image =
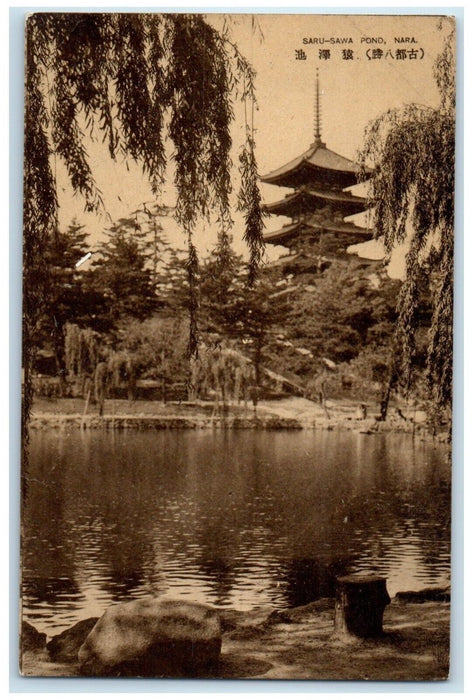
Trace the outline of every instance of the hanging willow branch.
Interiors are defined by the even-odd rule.
[[[263,216],[261,208],[261,197],[258,182],[258,175],[255,154],[255,144],[250,130],[248,130],[246,143],[239,156],[241,177],[241,188],[239,194],[238,206],[239,210],[244,212],[245,222],[246,227],[244,237],[250,251],[250,258],[248,266],[248,284],[250,288],[254,287],[264,251],[264,244],[262,236],[263,228]]]
[[[56,186],[50,162],[51,147],[47,135],[50,119],[42,90],[44,74],[44,64],[48,35],[43,27],[38,27],[35,33],[27,33],[26,50],[25,122],[24,156],[25,160],[24,177],[23,221],[24,229],[23,254],[23,344],[24,392],[22,407],[22,422],[23,444],[26,448],[27,436],[26,426],[32,399],[32,380],[31,376],[34,352],[36,326],[40,317],[39,312],[40,300],[45,297],[48,274],[42,256],[47,241],[53,235],[57,225],[57,207]]]
[[[196,355],[198,347],[198,303],[197,286],[198,264],[197,250],[193,242],[193,235],[198,215],[207,219],[217,206],[222,223],[230,219],[229,209],[230,173],[231,164],[230,155],[231,140],[229,130],[233,114],[230,106],[228,60],[215,31],[199,16],[183,16],[174,17],[170,45],[170,62],[169,83],[173,89],[171,100],[172,114],[169,133],[175,145],[175,183],[178,194],[176,206],[176,218],[188,238],[188,263],[190,327],[189,348],[190,355]]]
[[[199,265],[197,251],[192,241],[191,235],[189,235],[188,244],[188,256],[186,264],[189,288],[189,301],[188,305],[189,315],[189,331],[188,356],[197,358],[198,354],[198,344],[199,340],[198,333],[198,322],[197,317],[199,305],[198,294],[198,281]]]
[[[87,139],[98,137],[107,142],[110,157],[123,156],[139,163],[148,177],[154,194],[158,195],[165,176],[166,162],[164,143],[167,134],[174,144],[175,178],[177,193],[176,216],[189,242],[190,335],[189,350],[195,353],[197,346],[197,285],[198,263],[193,237],[198,217],[209,218],[212,211],[217,211],[222,237],[226,236],[231,225],[229,203],[231,160],[230,122],[233,118],[232,99],[244,77],[249,82],[251,68],[229,37],[228,26],[220,34],[199,15],[170,15],[111,13],[35,13],[27,19],[24,200],[24,315],[23,358],[25,370],[25,391],[23,407],[23,434],[25,438],[31,402],[31,368],[34,355],[35,330],[42,311],[42,290],[48,282],[42,259],[46,241],[56,228],[57,212],[56,183],[49,161],[53,154],[64,161],[75,193],[84,197],[86,209],[93,211],[103,206],[86,150]],[[258,232],[252,222],[257,219],[259,200],[253,187],[251,197],[249,192],[245,200],[252,209],[248,237],[254,261]],[[255,183],[256,166],[253,153],[243,164],[243,178]]]
[[[239,155],[241,179],[241,185],[238,200],[238,209],[245,214],[245,230],[244,239],[250,249],[250,258],[248,266],[248,287],[253,289],[264,251],[263,232],[263,215],[261,207],[261,196],[258,184],[258,175],[255,154],[254,127],[254,110],[256,106],[254,83],[255,73],[251,68],[245,73],[244,88],[242,98],[245,104],[246,141]],[[248,115],[247,102],[250,107],[250,119]]]
[[[398,298],[398,317],[394,339],[395,369],[398,385],[407,392],[410,388],[419,319],[421,279],[428,276],[433,309],[429,330],[429,341],[427,361],[427,379],[435,410],[443,409],[450,406],[452,394],[453,325],[453,256],[455,152],[454,76],[453,33],[446,40],[445,48],[436,63],[435,73],[441,93],[441,105],[437,110],[415,105],[388,112],[369,125],[361,158],[363,162],[372,161],[376,165],[371,181],[370,203],[374,208],[374,226],[377,236],[382,237],[389,254],[400,243],[408,243],[405,279]]]

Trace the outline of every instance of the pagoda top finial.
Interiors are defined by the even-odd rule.
[[[315,92],[314,119],[314,143],[311,145],[319,147],[324,145],[321,139],[321,120],[320,97],[319,74],[319,70],[317,67],[316,71]]]

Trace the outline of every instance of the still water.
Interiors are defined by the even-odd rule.
[[[348,573],[376,573],[387,577],[388,593],[446,584],[449,579],[450,474],[444,446],[414,442],[410,436],[353,434],[348,432],[166,431],[133,433],[41,431],[32,435],[27,491],[23,514],[23,617],[50,636],[91,615],[100,615],[109,604],[151,594],[162,594],[242,609],[269,604],[282,609],[333,594],[335,576]]]

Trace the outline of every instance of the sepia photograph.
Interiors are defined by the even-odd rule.
[[[450,671],[451,510],[455,177],[456,18],[439,14],[250,14],[97,12],[34,12],[24,16],[24,135],[20,526],[19,673],[26,678],[76,678],[369,681],[447,681]]]

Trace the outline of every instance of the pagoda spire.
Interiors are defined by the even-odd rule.
[[[325,146],[321,138],[321,116],[320,93],[319,74],[319,70],[317,67],[316,72],[315,90],[314,111],[314,141],[312,145],[316,147]]]

